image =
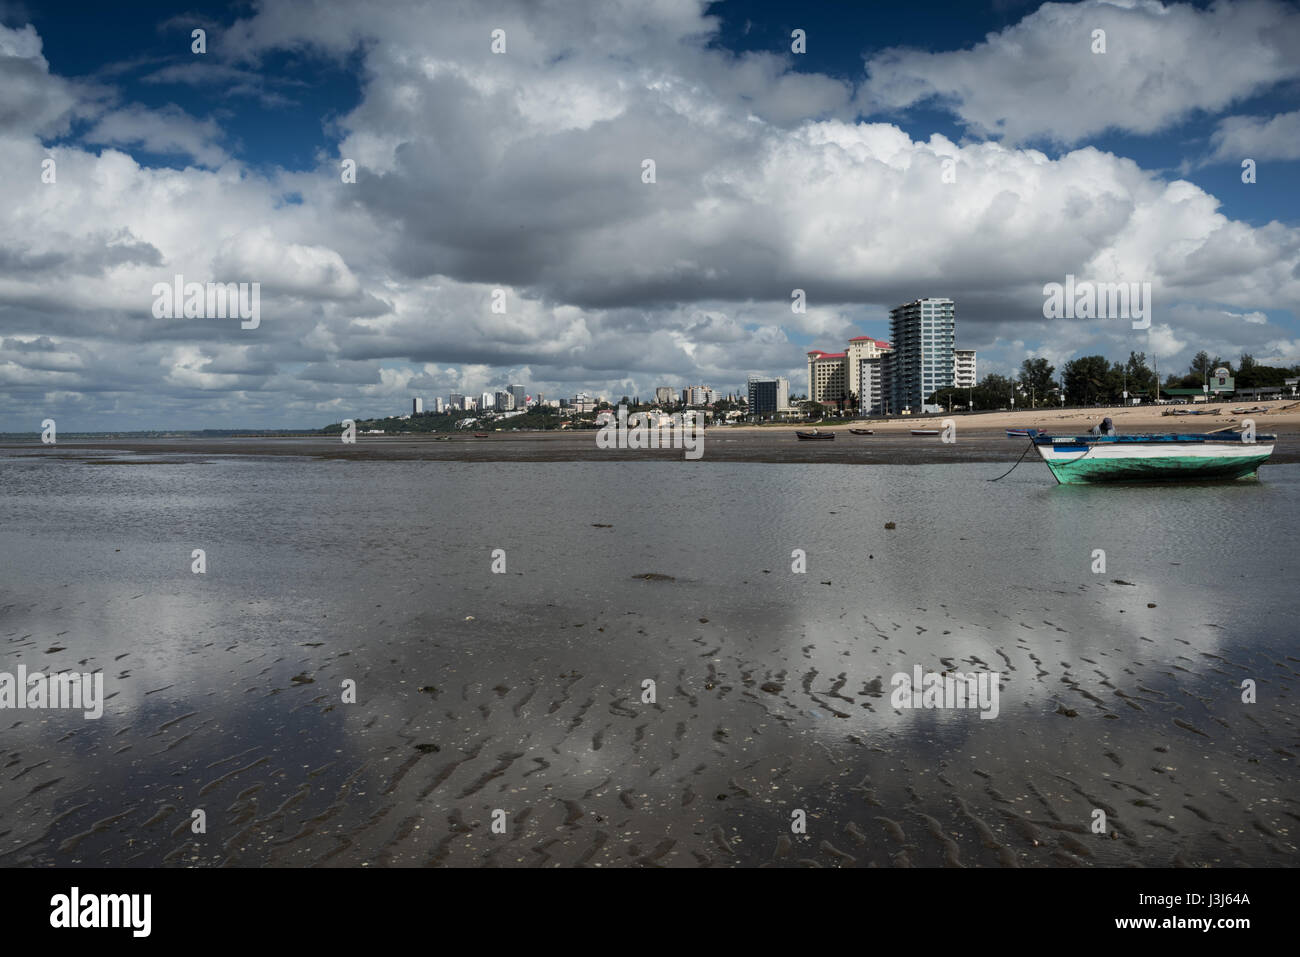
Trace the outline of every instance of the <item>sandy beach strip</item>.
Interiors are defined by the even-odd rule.
[[[1082,434],[1109,415],[1118,433],[1159,432],[1197,433],[1242,426],[1250,418],[1259,432],[1279,437],[1269,464],[1293,464],[1300,461],[1300,404],[1273,401],[1266,412],[1234,415],[1231,410],[1242,406],[1226,403],[1197,406],[1035,410],[834,421],[816,426],[838,434],[834,442],[801,442],[793,433],[810,426],[793,424],[720,426],[706,429],[701,461],[782,463],[817,462],[848,464],[947,464],[983,462],[1012,464],[1024,450],[1025,440],[1006,437],[1005,429],[1036,428],[1058,434]],[[283,455],[360,461],[413,460],[469,462],[532,461],[539,462],[653,460],[685,460],[682,449],[599,449],[592,430],[551,432],[493,432],[483,439],[464,433],[438,437],[432,434],[361,435],[354,444],[345,444],[337,436],[271,437],[66,438],[54,446],[42,446],[37,440],[0,442],[0,449],[16,455],[86,453],[71,460],[100,464],[163,463],[170,456],[217,455]],[[946,418],[955,424],[956,442],[944,444],[938,436],[911,436],[912,429],[942,429]],[[1168,409],[1195,410],[1221,410],[1217,415],[1163,415]],[[872,436],[853,436],[849,428],[870,428]],[[122,458],[119,453],[135,453],[148,459]]]

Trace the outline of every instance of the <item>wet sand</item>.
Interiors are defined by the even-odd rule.
[[[713,473],[733,497],[675,486],[676,466],[641,462],[613,472],[583,464],[505,465],[177,457],[167,468],[98,468],[73,456],[61,463],[5,464],[34,471],[7,485],[0,549],[12,571],[0,593],[0,640],[5,668],[103,670],[110,699],[98,723],[55,712],[0,712],[0,865],[183,866],[1276,866],[1294,863],[1300,807],[1296,770],[1296,599],[1289,593],[1295,564],[1272,547],[1294,531],[1294,497],[1300,474],[1281,466],[1273,483],[1202,490],[1180,499],[1131,488],[1103,497],[1022,476],[980,489],[972,466],[841,469],[720,464]],[[1000,672],[1000,714],[896,710],[889,701],[891,674],[922,669]],[[1248,545],[1227,553],[1197,547],[1230,514]],[[500,544],[511,558],[507,574],[490,574],[488,551]],[[1108,548],[1112,572],[1089,573],[1089,550]],[[189,574],[189,549],[208,548],[208,575]],[[791,574],[791,547],[808,549],[808,574]],[[1258,682],[1259,704],[1240,702],[1242,678]],[[207,813],[207,833],[191,833],[193,809]],[[344,680],[357,681],[357,703],[340,700]],[[806,813],[806,834],[790,830],[794,812]],[[642,701],[644,680],[656,681],[656,701]],[[1106,813],[1106,833],[1091,832],[1097,809]],[[504,811],[505,833],[492,833],[493,812]]]
[[[78,454],[97,464],[126,464],[130,461],[181,461],[189,455],[309,456],[313,458],[366,461],[527,462],[608,462],[626,459],[686,462],[683,449],[599,449],[594,430],[577,432],[495,432],[482,439],[460,434],[444,440],[425,435],[359,436],[354,444],[345,444],[338,437],[193,439],[61,439],[56,446],[42,446],[37,442],[0,444],[0,450],[31,454]],[[845,425],[828,428],[837,433],[834,441],[800,441],[791,427],[716,427],[705,430],[700,462],[895,464],[1016,463],[1028,441],[1006,437],[1005,429],[971,428],[957,417],[956,442],[944,444],[938,436],[910,436],[910,428],[939,428],[940,420],[867,424],[877,435],[854,436]],[[1269,464],[1300,463],[1300,426],[1258,422],[1257,429],[1279,435]],[[1188,432],[1223,427],[1197,418],[1161,419],[1160,430]],[[1049,478],[1046,468],[1033,452],[1022,467],[1035,467]],[[112,453],[134,453],[143,459],[117,459]]]

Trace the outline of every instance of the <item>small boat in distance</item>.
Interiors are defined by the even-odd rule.
[[[1009,428],[1005,430],[1008,438],[1028,437],[1031,431],[1027,429],[1011,429]]]
[[[473,434],[475,438],[484,438],[488,437],[488,433],[482,432],[475,432]]]
[[[851,434],[858,435],[872,435],[874,434],[873,430],[866,429],[862,429],[850,428],[849,431]]]
[[[830,431],[820,431],[815,429],[810,432],[800,431],[796,431],[797,438],[800,440],[835,440],[835,433]]]
[[[936,436],[940,435],[940,430],[934,429],[914,429],[910,431],[912,436]]]
[[[1232,480],[1252,476],[1272,453],[1277,435],[1224,430],[1210,433],[1054,436],[1029,429],[1032,444],[1060,484],[1085,484],[1103,482],[1184,482]]]

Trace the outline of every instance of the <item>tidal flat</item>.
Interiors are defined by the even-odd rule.
[[[1268,464],[1257,481],[1190,487],[1061,487],[1029,460],[1000,482],[1011,444],[941,462],[742,461],[707,448],[700,463],[607,453],[598,460],[558,461],[498,449],[450,458],[318,455],[314,446],[250,455],[248,444],[168,441],[141,448],[112,444],[0,449],[0,671],[102,672],[105,702],[98,720],[67,709],[0,709],[0,864],[7,866],[1273,866],[1293,864],[1300,818],[1296,559],[1300,465]],[[999,709],[992,721],[971,709],[905,709],[890,701],[895,674],[996,673]]]

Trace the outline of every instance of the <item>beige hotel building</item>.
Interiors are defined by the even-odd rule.
[[[890,344],[867,336],[860,336],[849,340],[846,351],[835,353],[813,350],[807,353],[808,363],[809,398],[814,401],[829,404],[835,404],[841,396],[862,395],[862,359],[878,359],[891,348]]]

